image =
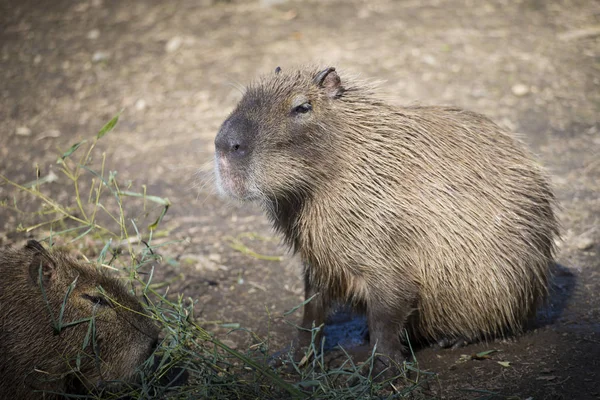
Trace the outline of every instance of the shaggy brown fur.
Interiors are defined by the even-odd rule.
[[[65,253],[58,251],[48,252],[38,242],[30,241],[24,249],[7,248],[0,252],[0,391],[4,399],[46,399],[63,398],[51,392],[85,393],[90,389],[106,384],[112,380],[127,380],[132,378],[137,366],[150,356],[157,341],[158,330],[136,299],[116,280],[99,272],[95,267],[75,260]],[[68,297],[61,323],[66,324],[94,316],[94,330],[90,331],[90,323],[86,322],[57,330],[53,321],[58,320],[62,304],[69,287],[75,281],[75,287]],[[40,283],[40,267],[42,275]]]
[[[286,73],[277,71],[250,86],[215,138],[217,185],[223,193],[240,200],[257,200],[263,204],[274,225],[305,262],[306,296],[319,292],[320,297],[305,307],[304,326],[322,323],[333,301],[349,301],[368,314],[371,344],[378,342],[378,349],[400,358],[400,334],[405,327],[418,340],[462,339],[475,340],[520,331],[546,294],[558,227],[554,211],[554,197],[543,172],[519,140],[482,115],[452,107],[392,106],[381,100],[370,86],[347,77],[340,78],[334,69],[303,68]]]

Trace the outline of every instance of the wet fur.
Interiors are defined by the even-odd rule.
[[[549,266],[553,259],[554,241],[558,234],[554,195],[542,170],[519,140],[484,116],[453,107],[393,106],[383,102],[371,86],[342,74],[339,94],[312,82],[319,68],[305,68],[269,75],[252,84],[230,117],[242,116],[253,124],[245,137],[250,154],[244,162],[222,164],[217,154],[217,181],[223,192],[238,199],[260,201],[277,229],[305,263],[306,295],[321,294],[305,308],[304,325],[321,324],[333,302],[351,301],[357,309],[367,311],[372,343],[384,352],[397,353],[402,347],[398,339],[405,327],[415,340],[465,339],[469,341],[519,332],[548,292]],[[293,120],[289,110],[299,96],[305,96],[313,105],[312,115]]]

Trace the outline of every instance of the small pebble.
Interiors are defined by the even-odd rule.
[[[582,235],[575,239],[575,243],[574,243],[577,249],[582,250],[587,250],[591,248],[594,244],[594,241],[590,236],[586,235]]]
[[[423,62],[426,64],[433,66],[437,64],[437,60],[433,56],[429,54],[425,54],[423,57]]]
[[[110,55],[106,52],[102,51],[98,51],[94,53],[92,57],[92,62],[97,63],[99,62],[108,60],[109,56]]]
[[[208,259],[211,261],[218,263],[221,263],[221,255],[216,253],[212,253],[208,255]]]
[[[516,96],[520,97],[525,95],[529,93],[530,89],[528,86],[521,83],[519,83],[514,85],[511,89],[513,94]]]
[[[135,106],[136,110],[141,111],[145,110],[146,108],[146,104],[145,100],[141,99],[140,99],[136,101]]]
[[[168,41],[165,47],[166,52],[171,53],[176,51],[181,47],[182,43],[183,42],[181,37],[177,36],[175,36]]]
[[[40,140],[47,138],[56,138],[61,136],[61,132],[59,130],[53,129],[52,129],[42,132],[37,139]]]
[[[91,29],[87,34],[87,38],[91,40],[93,40],[98,39],[100,35],[100,31],[97,29]]]
[[[16,128],[16,135],[23,136],[31,136],[31,131],[28,127],[24,126],[23,126]]]

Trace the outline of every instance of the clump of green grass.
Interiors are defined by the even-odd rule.
[[[162,328],[164,338],[158,348],[139,370],[138,383],[124,383],[118,392],[102,391],[91,394],[87,398],[172,399],[200,398],[214,399],[378,399],[414,396],[423,384],[435,378],[433,374],[423,373],[410,363],[399,366],[399,375],[389,379],[376,376],[373,367],[376,351],[361,365],[357,365],[347,353],[339,366],[331,367],[320,344],[313,340],[302,362],[295,362],[291,352],[279,354],[280,362],[277,367],[270,364],[276,349],[269,349],[269,342],[248,331],[255,342],[243,351],[232,349],[206,330],[194,317],[194,300],[169,292],[169,283],[156,281],[154,268],[162,262],[160,251],[170,243],[155,244],[159,226],[171,206],[168,199],[148,194],[144,185],[141,192],[131,191],[131,184],[121,184],[115,171],[108,170],[105,153],[98,155],[97,143],[114,129],[119,119],[118,114],[102,128],[92,139],[76,143],[58,157],[62,178],[70,182],[74,204],[63,204],[45,189],[61,178],[54,175],[41,177],[38,169],[35,181],[20,185],[1,175],[0,179],[15,189],[13,200],[1,202],[3,207],[17,213],[22,220],[33,217],[34,223],[19,225],[19,231],[40,233],[50,245],[58,241],[76,246],[101,268],[108,268],[125,277],[132,291],[146,302],[149,313]],[[267,260],[276,260],[280,257],[257,254],[245,246],[239,238],[226,238],[230,247],[251,257]],[[18,197],[23,195],[35,200],[38,207],[32,212],[21,210]],[[295,312],[302,304],[287,313]],[[407,377],[409,370],[413,379]]]

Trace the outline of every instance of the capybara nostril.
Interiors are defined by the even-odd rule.
[[[250,132],[249,132],[253,125],[248,119],[236,118],[230,118],[223,123],[215,139],[215,149],[220,156],[226,156],[238,158],[246,155],[248,148],[248,136],[250,136]]]

